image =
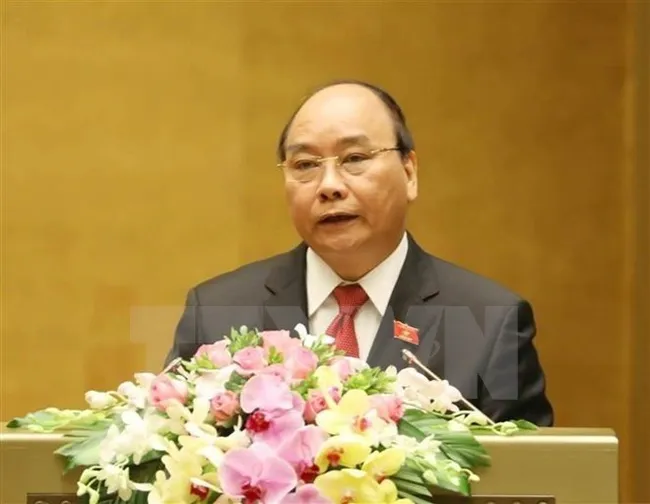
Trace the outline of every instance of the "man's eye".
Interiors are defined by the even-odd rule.
[[[352,153],[347,155],[346,155],[344,159],[344,163],[349,163],[353,164],[362,162],[367,160],[370,157],[366,154],[360,153]]]
[[[315,160],[303,159],[305,160],[297,160],[292,163],[293,168],[300,171],[301,170],[306,170],[315,168],[319,165],[318,164]]]

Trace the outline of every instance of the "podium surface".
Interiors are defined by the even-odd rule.
[[[537,431],[512,436],[478,435],[477,440],[484,445],[493,461],[491,467],[477,471],[482,481],[473,484],[473,497],[442,497],[431,500],[437,504],[613,504],[619,502],[618,466],[619,448],[615,433],[609,429],[542,428]],[[75,470],[64,476],[62,459],[52,453],[66,441],[61,434],[38,434],[6,428],[4,424],[0,428],[0,504],[65,504],[76,504],[76,483],[81,471]]]

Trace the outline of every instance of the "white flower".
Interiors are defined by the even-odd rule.
[[[449,384],[447,380],[441,381],[431,381],[426,392],[433,401],[431,408],[435,411],[445,413],[450,411],[455,412],[459,411],[459,408],[454,403],[461,400],[462,396],[458,389]]]
[[[328,345],[332,345],[335,341],[333,337],[326,335],[318,336],[309,334],[307,328],[302,324],[297,324],[294,329],[298,334],[303,346],[308,348],[312,348],[316,343],[321,342]]]
[[[91,487],[102,484],[106,493],[111,494],[117,493],[120,499],[127,502],[131,497],[134,490],[149,491],[152,485],[132,482],[129,478],[129,470],[126,466],[127,460],[122,465],[108,464],[89,467],[82,472],[78,485],[77,495],[80,496],[86,493],[90,494],[90,499],[94,501],[97,491]]]
[[[451,386],[447,380],[430,380],[425,376],[414,369],[409,367],[401,370],[397,375],[397,384],[395,388],[395,392],[402,397],[405,401],[428,411],[437,411],[442,413],[459,411],[459,408],[454,403],[460,400],[462,396],[456,387]]]
[[[468,413],[457,418],[458,421],[468,426],[473,425],[479,425],[486,426],[489,422],[489,418],[484,414],[480,412],[476,411],[472,411]]]
[[[209,418],[210,408],[210,400],[204,397],[196,397],[193,402],[191,409],[175,401],[167,407],[166,412],[169,418],[168,425],[169,430],[178,435],[182,435],[189,434],[188,428],[194,431],[195,436],[198,430],[210,435],[216,435],[216,429],[205,421]]]
[[[91,409],[96,410],[100,410],[108,408],[113,406],[118,402],[115,398],[108,393],[91,390],[85,393],[85,400],[89,405]]]
[[[209,400],[216,396],[217,394],[225,392],[225,386],[232,374],[237,369],[237,365],[233,364],[219,369],[202,371],[202,375],[194,380],[195,390],[195,395],[200,398],[205,398]]]
[[[451,420],[447,423],[447,427],[449,431],[456,432],[462,432],[469,431],[469,427],[463,423],[457,420]]]
[[[165,450],[167,445],[162,433],[167,431],[167,420],[159,415],[155,410],[145,410],[141,415],[132,410],[127,410],[121,414],[121,419],[124,424],[124,428],[121,432],[116,425],[110,425],[107,434],[100,444],[100,461],[105,464],[112,462],[121,462],[132,455],[135,465],[140,463],[143,457],[153,450]]]
[[[128,405],[142,410],[147,405],[148,395],[148,389],[137,385],[132,382],[124,382],[117,387],[117,392],[125,398]]]
[[[128,469],[113,465],[105,465],[97,474],[97,479],[105,482],[107,493],[111,494],[117,492],[121,500],[129,500],[132,494],[132,489],[130,486],[129,473]]]

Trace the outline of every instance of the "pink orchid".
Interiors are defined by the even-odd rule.
[[[240,402],[242,410],[246,413],[251,413],[255,410],[261,410],[268,411],[276,409],[283,410],[288,410],[292,408],[294,404],[294,395],[290,389],[289,385],[281,378],[270,374],[254,376],[243,386],[240,397]]]
[[[277,448],[288,435],[304,426],[304,422],[301,411],[291,410],[273,410],[266,412],[261,410],[257,410],[248,417],[245,424],[245,428],[255,443],[264,443],[273,449]]]
[[[333,504],[331,500],[321,494],[316,486],[311,484],[299,486],[296,491],[287,495],[282,499],[281,504]]]
[[[302,347],[297,347],[285,355],[284,365],[289,371],[293,379],[298,380],[303,380],[308,377],[308,375],[314,371],[318,365],[318,358],[316,354],[308,348]]]
[[[240,395],[240,404],[242,411],[249,414],[245,427],[255,442],[263,442],[273,447],[277,447],[288,434],[304,426],[303,413],[305,406],[305,402],[298,394],[291,391],[288,384],[278,377],[273,375],[256,375],[245,384]]]
[[[260,347],[247,347],[236,352],[233,357],[233,361],[238,365],[243,374],[248,374],[263,369],[267,364],[263,349]]]
[[[277,450],[277,455],[288,462],[294,469],[300,481],[306,483],[312,483],[320,472],[314,461],[317,454],[328,437],[327,433],[319,427],[312,425],[308,425],[295,431],[288,437],[284,441]]]
[[[254,444],[247,448],[236,448],[227,452],[219,469],[219,478],[221,486],[227,495],[242,500],[244,504],[260,503],[265,504],[279,504],[297,484],[297,479],[294,469],[284,460],[273,453],[274,452],[263,445]]]

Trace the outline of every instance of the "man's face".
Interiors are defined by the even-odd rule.
[[[413,153],[404,161],[398,151],[392,150],[372,155],[376,149],[390,149],[397,146],[393,123],[389,112],[379,98],[370,91],[358,85],[342,84],[321,90],[306,102],[293,120],[286,139],[286,161],[289,168],[285,169],[285,187],[291,215],[296,229],[307,244],[320,254],[365,250],[369,247],[381,249],[401,238],[405,222],[408,205],[417,195],[416,159]],[[336,160],[330,159],[319,164],[314,162],[317,158],[336,156],[347,163],[343,166],[337,166]]]

